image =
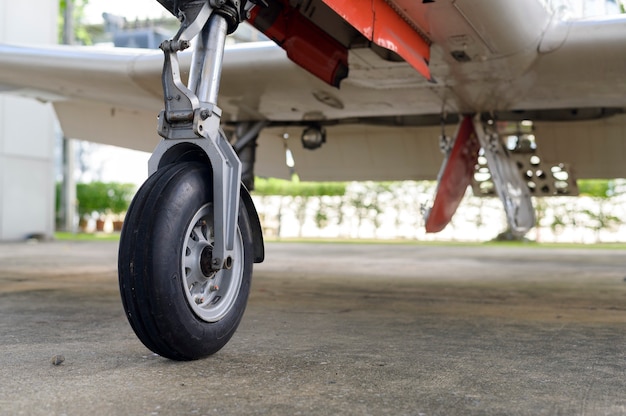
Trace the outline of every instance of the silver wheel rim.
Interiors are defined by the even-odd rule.
[[[230,269],[224,269],[214,272],[208,272],[206,264],[210,263],[210,255],[214,242],[213,211],[213,203],[208,203],[200,208],[194,216],[186,231],[182,255],[182,280],[187,301],[194,313],[201,319],[207,322],[217,322],[226,316],[235,303],[240,288],[243,275],[243,245],[241,236],[238,227],[235,240],[233,265]],[[203,271],[203,261],[205,265]]]

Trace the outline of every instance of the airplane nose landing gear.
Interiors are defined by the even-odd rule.
[[[149,168],[151,175],[137,193],[128,211],[120,241],[118,268],[121,296],[128,320],[140,340],[152,351],[170,359],[181,360],[197,359],[215,353],[227,343],[234,333],[243,315],[249,294],[253,263],[263,261],[264,251],[260,224],[250,196],[241,184],[241,163],[219,127],[221,112],[217,103],[225,38],[247,14],[253,3],[239,0],[175,1],[162,0],[162,4],[181,19],[181,28],[175,37],[161,46],[165,56],[162,78],[165,108],[159,116],[158,132],[163,138],[150,159]],[[188,47],[195,35],[199,35],[193,55],[188,87],[181,81],[177,53]]]

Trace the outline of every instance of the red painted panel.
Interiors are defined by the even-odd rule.
[[[438,184],[434,202],[425,224],[426,232],[432,233],[442,231],[453,217],[472,179],[477,162],[480,145],[475,133],[471,116],[465,116],[461,123],[452,149]]]
[[[289,4],[289,0],[276,0],[269,3],[269,7],[255,7],[249,20],[252,24],[285,49],[290,59],[331,85],[338,86],[341,80],[347,76],[348,68],[347,49],[332,37],[303,16]],[[430,55],[430,48],[427,41],[383,0],[352,1],[348,0],[321,0],[368,39],[380,46],[392,50],[403,58],[427,79],[432,79],[428,66]]]
[[[321,0],[327,5],[368,39],[372,41],[374,33],[374,23],[375,19],[374,12],[374,7],[371,0],[363,1],[337,0]]]
[[[287,0],[271,2],[268,8],[258,7],[254,8],[249,22],[284,49],[291,60],[321,79],[331,85],[336,86],[348,75],[348,54],[347,49],[332,37],[312,23],[296,10],[290,7]]]

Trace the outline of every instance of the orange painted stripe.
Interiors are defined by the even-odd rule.
[[[399,15],[383,0],[358,1],[344,0],[322,0],[326,4],[368,39],[380,46],[393,51],[403,58],[421,74],[429,80],[433,79],[428,66],[430,56],[430,48],[427,42]]]

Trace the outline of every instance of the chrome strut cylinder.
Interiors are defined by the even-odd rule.
[[[233,10],[232,3],[214,1],[190,1],[180,3],[177,13],[181,19],[181,28],[172,40],[163,42],[161,46],[165,56],[162,77],[165,109],[159,115],[158,132],[163,138],[151,156],[149,163],[149,173],[153,174],[163,165],[188,160],[190,154],[204,153],[210,162],[213,171],[214,237],[211,266],[215,270],[232,267],[235,254],[235,234],[237,230],[241,174],[241,163],[220,128],[221,110],[217,104],[226,36],[233,28],[232,12],[226,13],[215,7],[223,6]],[[188,48],[192,39],[197,36],[196,45],[193,53],[188,87],[181,81],[178,52]]]
[[[190,78],[189,88],[194,92],[201,102],[206,103],[216,104],[218,96],[220,83],[225,43],[228,26],[225,18],[214,13],[207,24],[198,37],[192,60],[193,65],[190,69]]]

